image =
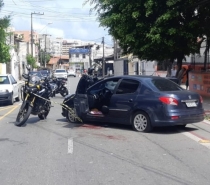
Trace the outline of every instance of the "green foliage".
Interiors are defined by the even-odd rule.
[[[10,51],[9,53],[10,47],[9,46],[3,43],[0,43],[0,63],[6,63],[10,61]]]
[[[30,64],[31,68],[36,68],[37,67],[36,64],[36,59],[30,54],[29,53],[26,57],[26,59],[29,66]]]
[[[6,31],[5,31],[8,27],[10,23],[10,17],[8,16],[4,16],[6,17],[0,18],[0,63],[6,63],[10,61],[10,54],[9,52],[10,48],[6,43],[6,39],[7,35]],[[3,6],[4,5],[3,0],[0,0],[0,12]]]
[[[50,60],[51,58],[50,54],[46,53],[45,52],[41,50],[39,53],[39,61],[42,66],[44,66],[45,61],[46,61],[46,65]]]
[[[210,34],[210,6],[203,3],[204,1],[192,0],[114,0],[88,0],[84,3],[96,4],[92,10],[96,10],[101,26],[108,28],[109,33],[116,39],[118,39],[121,47],[125,54],[132,53],[142,59],[151,60],[156,60],[160,61],[166,59],[172,60],[177,59],[179,67],[181,66],[183,57],[192,53],[198,53],[200,48],[197,42],[197,36],[202,37]]]

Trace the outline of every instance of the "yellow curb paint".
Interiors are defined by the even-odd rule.
[[[0,121],[1,120],[14,111],[18,106],[14,106],[16,107],[12,107],[14,108],[12,109],[4,115],[5,116],[0,117]]]
[[[13,108],[15,106],[9,106],[11,107],[1,108],[0,111],[1,111]]]
[[[210,140],[199,140],[199,143],[210,143]]]

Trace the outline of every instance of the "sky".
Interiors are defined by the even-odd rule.
[[[84,4],[85,0],[3,0],[4,6],[1,11],[1,16],[7,15],[11,15],[12,20],[11,23],[11,27],[14,27],[16,31],[31,30],[31,13],[40,13],[45,15],[39,15],[33,14],[33,30],[41,34],[50,34],[54,38],[58,37],[66,39],[77,39],[85,41],[92,41],[97,43],[101,43],[103,36],[105,40],[105,44],[109,45],[113,45],[111,36],[108,33],[107,29],[99,26],[99,22],[97,20],[97,16],[95,12],[90,14],[90,10],[91,6],[88,2],[85,6]]]

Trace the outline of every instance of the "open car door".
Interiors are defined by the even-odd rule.
[[[76,111],[77,116],[83,119],[88,112],[89,112],[89,108],[88,99],[86,92],[88,87],[93,83],[91,80],[91,78],[87,75],[83,75],[80,79],[77,86],[76,93],[74,100],[74,107]]]
[[[83,119],[88,112],[89,112],[89,108],[87,94],[76,94],[74,100],[74,106],[76,113],[79,118]]]

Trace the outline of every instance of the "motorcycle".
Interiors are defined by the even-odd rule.
[[[54,86],[54,96],[59,93],[64,97],[69,94],[68,90],[66,86],[66,79],[60,78],[62,79],[57,78],[53,78],[50,84],[52,85],[50,86]]]
[[[53,97],[52,92],[51,85],[50,87],[48,76],[43,79],[37,76],[33,75],[32,76],[28,74],[24,74],[21,76],[26,79],[25,84],[22,89],[23,92],[21,93],[23,101],[23,102],[18,113],[15,124],[17,126],[22,126],[28,119],[31,113],[33,115],[38,115],[41,121],[42,120],[46,119],[46,118],[50,111],[51,106],[50,97]]]

